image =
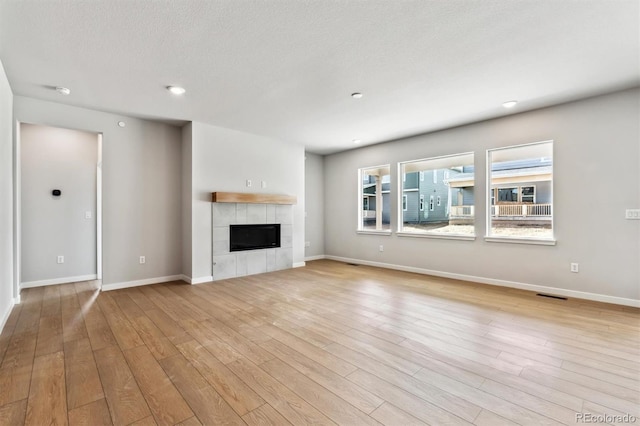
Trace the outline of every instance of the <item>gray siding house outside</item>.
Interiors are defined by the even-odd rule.
[[[459,171],[451,169],[438,169],[436,170],[428,170],[421,173],[417,172],[407,173],[404,187],[403,196],[407,196],[407,208],[403,212],[403,222],[412,224],[423,223],[447,222],[449,217],[448,205],[449,191],[449,187],[446,180],[460,173]],[[422,210],[420,203],[421,196],[423,200]],[[434,173],[436,177],[434,183]]]

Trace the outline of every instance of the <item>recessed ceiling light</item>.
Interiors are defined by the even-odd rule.
[[[512,101],[508,101],[503,103],[503,107],[507,108],[511,108],[515,107],[518,102],[519,101],[513,100]]]
[[[187,91],[183,88],[178,86],[168,86],[167,88],[172,94],[177,95],[182,95]]]
[[[356,99],[359,99],[363,97],[363,94],[359,92],[355,92],[351,94],[352,97]]]
[[[70,94],[71,92],[69,88],[58,86],[57,88],[56,86],[56,91],[61,94],[66,96]]]
[[[124,121],[120,121],[117,123],[119,127],[123,128],[127,125],[126,124]]]
[[[359,139],[354,139],[351,141],[355,144],[360,144],[362,141]]]

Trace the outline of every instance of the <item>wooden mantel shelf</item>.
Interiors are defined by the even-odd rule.
[[[265,204],[276,204],[295,205],[297,202],[297,197],[289,195],[271,194],[247,193],[221,192],[212,192],[212,202],[225,203],[242,203]]]

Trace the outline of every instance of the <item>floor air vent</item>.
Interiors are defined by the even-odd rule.
[[[535,295],[543,297],[556,299],[563,300],[568,300],[566,297],[551,295],[539,293],[538,293]]]

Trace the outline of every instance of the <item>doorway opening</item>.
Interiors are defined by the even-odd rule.
[[[67,283],[102,279],[102,134],[93,132],[27,123],[17,123],[18,127],[16,146],[16,218],[18,232],[16,250],[17,266],[16,270],[18,289]]]

